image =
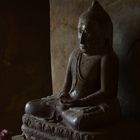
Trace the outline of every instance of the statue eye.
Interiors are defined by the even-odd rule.
[[[80,25],[78,28],[79,33],[86,32],[85,28],[87,27],[84,25]]]
[[[81,25],[78,27],[78,31],[81,35],[84,31],[85,36],[88,38],[92,35],[90,34],[89,31],[88,32],[85,25]]]
[[[78,31],[81,35],[83,32],[88,39],[91,35],[85,28],[84,30],[80,27],[79,26]]]
[[[81,25],[82,30],[84,31],[86,28],[86,26],[85,25]]]

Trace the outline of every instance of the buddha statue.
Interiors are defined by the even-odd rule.
[[[75,130],[85,131],[89,131],[95,128],[107,125],[112,123],[120,119],[121,114],[119,102],[117,98],[118,69],[118,60],[112,46],[113,31],[113,27],[112,22],[109,16],[96,0],[92,2],[92,5],[88,9],[88,10],[81,14],[79,18],[78,29],[78,34],[79,46],[71,54],[69,58],[67,69],[62,92],[58,96],[54,96],[54,95],[31,101],[28,102],[25,107],[25,113],[32,115],[38,118],[44,118],[47,122],[56,123],[62,122],[65,125]]]

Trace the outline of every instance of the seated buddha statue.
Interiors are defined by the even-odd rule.
[[[46,121],[54,123],[62,122],[65,125],[73,129],[80,130],[90,130],[102,126],[110,124],[120,119],[121,114],[119,102],[117,98],[118,69],[118,60],[112,46],[113,31],[113,27],[112,22],[109,16],[97,1],[93,1],[91,6],[85,12],[80,15],[78,25],[78,36],[79,46],[71,54],[69,58],[66,74],[62,91],[58,96],[54,96],[54,95],[31,101],[28,102],[25,107],[25,113],[32,115],[37,117],[46,119]]]

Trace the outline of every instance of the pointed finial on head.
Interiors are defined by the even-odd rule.
[[[93,6],[95,2],[95,0],[93,0],[91,6]]]
[[[113,26],[110,16],[108,14],[100,4],[97,0],[93,0],[91,5],[86,11],[81,14],[79,19],[85,19],[87,22],[91,27],[94,26],[94,23],[97,22],[105,34],[106,38],[107,39],[111,40],[109,41],[112,42],[113,32]]]
[[[97,0],[93,0],[91,6],[93,7],[96,2],[98,3],[98,1]]]

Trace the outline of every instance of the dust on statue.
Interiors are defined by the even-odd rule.
[[[112,22],[109,16],[97,1],[93,1],[91,6],[79,17],[78,30],[78,34],[79,46],[72,53],[69,58],[65,79],[63,89],[61,93],[57,97],[52,95],[44,98],[31,101],[28,102],[25,107],[25,113],[30,114],[34,116],[39,118],[43,118],[49,122],[57,123],[61,122],[71,128],[76,130],[89,131],[95,128],[108,125],[120,119],[121,114],[119,102],[117,98],[118,72],[118,59],[113,49],[112,45],[113,31],[113,27]]]

